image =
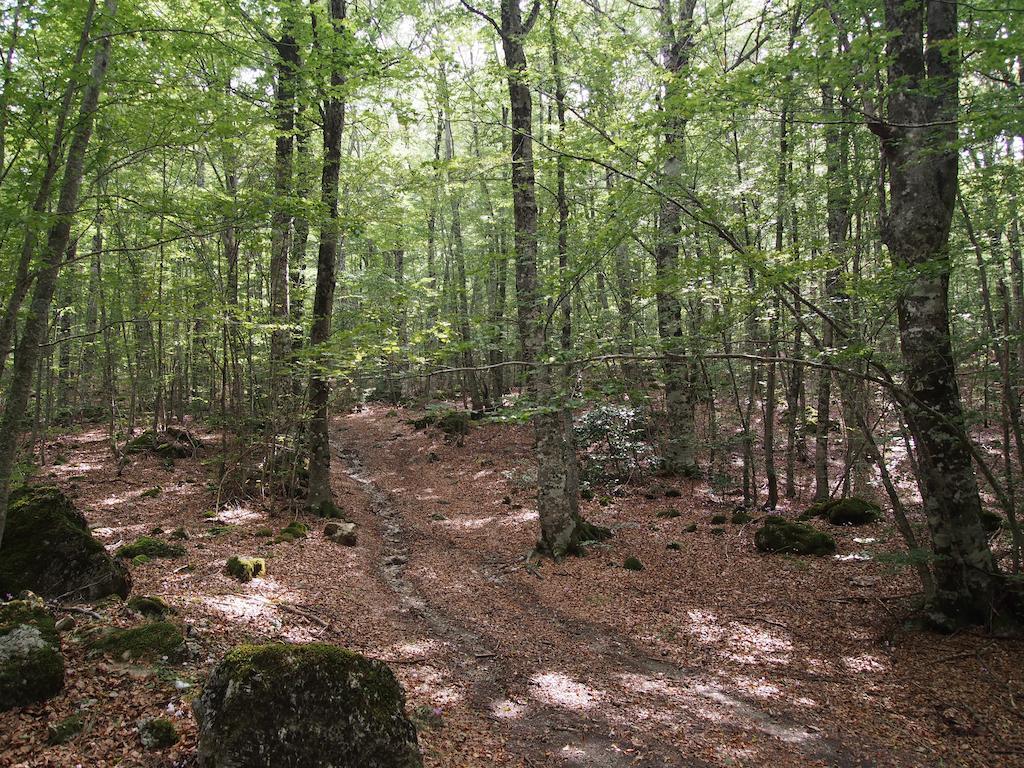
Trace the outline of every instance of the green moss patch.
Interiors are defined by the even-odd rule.
[[[303,523],[298,521],[294,521],[281,530],[275,540],[277,542],[293,542],[299,539],[304,538],[308,535],[309,527]]]
[[[127,596],[131,587],[131,578],[126,568],[111,558],[101,543],[92,536],[84,518],[75,508],[70,499],[57,488],[41,486],[26,486],[14,490],[10,498],[6,527],[0,552],[0,594],[15,594],[29,590],[50,599],[95,600],[111,594]]]
[[[743,525],[752,521],[752,517],[745,509],[739,509],[734,511],[730,519],[730,523],[737,525]]]
[[[140,740],[144,748],[151,751],[169,748],[178,742],[180,738],[177,728],[171,721],[164,718],[142,719],[137,724]]]
[[[72,715],[56,723],[49,725],[47,731],[47,744],[52,746],[65,744],[69,742],[82,731],[84,724],[84,719],[79,715]]]
[[[877,505],[868,501],[854,497],[842,499],[836,499],[815,503],[800,515],[800,520],[809,520],[815,518],[822,518],[835,525],[845,525],[854,526],[872,524],[881,518],[881,510]]]
[[[157,558],[161,557],[172,558],[182,556],[186,550],[180,545],[170,544],[160,539],[149,536],[141,536],[135,542],[120,547],[116,553],[118,557],[131,559],[143,554],[149,558]]]
[[[726,523],[728,519],[725,514],[716,514],[711,517],[710,522],[714,525],[721,525]]]
[[[232,556],[226,563],[226,572],[242,582],[248,582],[255,578],[264,576],[266,573],[266,563],[264,559],[248,557]]]
[[[628,556],[623,563],[623,568],[632,571],[640,571],[644,569],[642,562],[636,556]]]
[[[680,517],[680,512],[673,508],[662,510],[656,513],[656,517],[663,519],[672,519]]]
[[[769,516],[761,527],[755,534],[755,546],[760,551],[770,553],[781,553],[822,556],[834,553],[836,549],[835,540],[829,535],[805,523],[789,521],[778,516]]]
[[[181,661],[185,655],[185,647],[183,634],[178,626],[168,621],[155,621],[130,628],[107,628],[94,635],[88,642],[89,648],[94,651],[125,660],[149,660],[153,661],[165,659],[171,662]]]

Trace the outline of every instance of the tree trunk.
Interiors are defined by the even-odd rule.
[[[949,234],[957,190],[958,53],[956,48],[957,2],[948,0],[886,0],[890,84],[895,84],[889,97],[887,121],[871,121],[868,126],[880,136],[882,150],[890,171],[890,209],[884,233],[893,263],[905,272],[905,286],[897,299],[901,347],[905,370],[905,411],[916,443],[923,501],[936,558],[934,571],[936,586],[930,616],[940,626],[950,628],[972,623],[991,623],[1005,607],[1006,585],[988,545],[980,520],[981,504],[966,433],[951,342],[948,297],[950,269]],[[927,47],[924,41],[927,17]]]
[[[341,141],[345,118],[345,103],[339,92],[345,81],[340,64],[334,63],[330,78],[331,91],[323,107],[324,158],[321,185],[321,202],[326,214],[320,229],[317,272],[310,343],[315,351],[314,365],[310,376],[309,393],[310,424],[308,449],[309,453],[309,505],[324,514],[331,514],[334,508],[333,493],[330,482],[330,452],[328,407],[331,388],[329,356],[324,346],[330,337],[339,242],[338,197],[340,171]],[[346,13],[346,0],[330,0],[330,17],[339,45],[345,34],[343,23]]]
[[[677,296],[676,274],[681,228],[681,209],[672,197],[680,192],[684,166],[684,146],[685,120],[673,112],[686,87],[685,80],[693,46],[692,27],[695,0],[680,0],[677,19],[673,12],[671,0],[660,0],[663,65],[667,75],[663,101],[665,130],[664,135],[662,181],[665,193],[659,211],[657,244],[655,250],[657,317],[662,350],[668,434],[664,454],[665,468],[671,473],[682,476],[694,476],[700,473],[696,458],[695,402],[692,366],[686,357],[680,301]]]

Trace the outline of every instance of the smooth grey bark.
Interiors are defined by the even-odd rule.
[[[579,516],[575,447],[571,438],[563,395],[558,389],[554,373],[550,366],[539,364],[549,352],[545,318],[547,302],[540,290],[538,278],[538,212],[533,154],[532,96],[526,76],[527,64],[524,44],[540,12],[540,0],[535,0],[527,17],[523,18],[519,0],[501,0],[500,23],[462,0],[465,7],[488,21],[499,34],[504,52],[511,121],[511,171],[518,330],[525,360],[533,365],[527,381],[539,413],[534,417],[535,453],[538,464],[538,508],[541,536],[537,549],[541,553],[557,558],[577,552],[583,542],[606,533],[586,523]]]
[[[693,18],[696,0],[680,0],[677,11],[673,10],[672,0],[659,0],[662,44],[661,57],[668,78],[664,90],[664,122],[662,183],[668,193],[663,197],[658,218],[658,233],[655,254],[658,329],[664,358],[663,365],[668,433],[664,453],[665,469],[674,474],[691,477],[699,474],[696,453],[694,367],[688,357],[683,333],[682,310],[675,284],[681,227],[681,210],[673,193],[682,184],[684,167],[684,140],[686,120],[675,112],[675,101],[684,93],[693,45]]]
[[[904,408],[916,445],[924,508],[932,539],[936,588],[929,615],[939,626],[950,628],[973,623],[991,623],[1004,612],[1021,607],[1008,605],[1009,589],[991,552],[980,520],[981,504],[962,410],[951,341],[948,297],[950,269],[949,234],[956,196],[958,171],[957,142],[958,97],[957,4],[954,0],[885,0],[891,92],[886,117],[869,120],[869,127],[878,135],[889,170],[890,209],[883,231],[893,264],[900,270],[904,285],[897,302],[905,382]]]
[[[69,242],[84,170],[86,153],[92,133],[102,85],[109,62],[112,37],[103,34],[95,45],[93,61],[79,108],[79,115],[68,151],[60,193],[53,221],[49,230],[41,268],[37,278],[24,328],[15,352],[13,368],[0,427],[0,542],[2,542],[11,487],[11,476],[31,387],[32,373],[40,358],[40,345],[45,335],[47,319],[55,290],[62,259]],[[108,31],[116,12],[117,0],[104,0],[104,30]]]

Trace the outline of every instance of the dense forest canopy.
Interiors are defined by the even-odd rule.
[[[849,496],[885,506],[905,541],[904,563],[919,573],[931,621],[945,628],[1010,620],[1019,609],[1024,309],[1020,198],[1024,181],[1024,11],[996,2],[818,0],[476,0],[331,0],[291,1],[3,0],[0,138],[0,375],[4,390],[0,461],[0,537],[12,488],[45,460],[46,435],[89,420],[105,424],[115,460],[141,431],[156,441],[168,426],[198,423],[221,430],[216,472],[220,500],[254,497],[340,515],[330,481],[330,417],[370,400],[419,407],[459,438],[473,419],[530,423],[535,435],[538,553],[559,559],[611,534],[579,511],[600,485],[658,472],[737,493],[742,507],[772,511],[807,488],[818,503]],[[594,462],[594,443],[605,438],[611,461]]]

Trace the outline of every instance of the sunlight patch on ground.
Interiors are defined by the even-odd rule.
[[[501,719],[515,719],[520,717],[527,709],[527,705],[507,699],[503,699],[492,703],[490,709],[494,717]]]
[[[716,615],[708,611],[690,610],[688,614],[690,625],[687,631],[703,644],[715,647],[731,659],[741,664],[774,663],[783,664],[789,662],[789,655],[793,648],[792,643],[787,639],[779,636],[774,632],[737,621],[729,621],[727,627],[720,625]]]
[[[860,656],[843,658],[843,663],[846,668],[854,672],[880,672],[885,671],[886,667],[885,663],[876,656],[869,654],[865,654]]]
[[[65,476],[83,473],[102,469],[102,465],[85,462],[80,462],[73,464],[68,464],[52,465],[46,468],[53,475]]]
[[[419,694],[429,698],[437,705],[454,705],[463,700],[464,695],[461,689],[454,685],[450,684],[450,675],[447,670],[440,670],[436,667],[424,666],[410,671],[409,678],[412,684],[412,689]]]
[[[237,505],[227,506],[220,510],[217,516],[223,523],[232,524],[240,524],[256,520],[262,518],[262,514],[249,508]]]
[[[495,517],[491,516],[482,518],[471,518],[460,520],[452,520],[438,521],[444,525],[450,527],[470,529],[476,529],[484,527],[495,521]]]
[[[873,558],[869,554],[863,553],[851,553],[853,554],[841,555],[833,555],[834,559],[845,562],[852,561],[869,561]]]
[[[525,509],[506,516],[502,519],[502,524],[513,525],[519,525],[533,522],[539,519],[539,513],[535,510]]]
[[[319,633],[308,627],[293,625],[285,628],[281,634],[282,638],[288,642],[295,643],[305,643],[312,642],[322,639]]]
[[[99,501],[98,506],[111,507],[124,503],[134,496],[138,496],[138,492],[133,493],[129,491],[124,493],[111,495]]]
[[[535,674],[530,679],[530,684],[536,688],[534,696],[540,700],[548,704],[576,710],[584,710],[592,708],[605,696],[604,692],[576,681],[563,673],[553,672]]]
[[[282,624],[277,610],[269,598],[259,595],[216,595],[201,598],[201,604],[234,621],[255,622],[266,622],[278,629]]]
[[[759,698],[770,698],[778,696],[781,692],[779,688],[763,679],[755,679],[744,677],[737,677],[732,680],[739,690],[752,696]]]

